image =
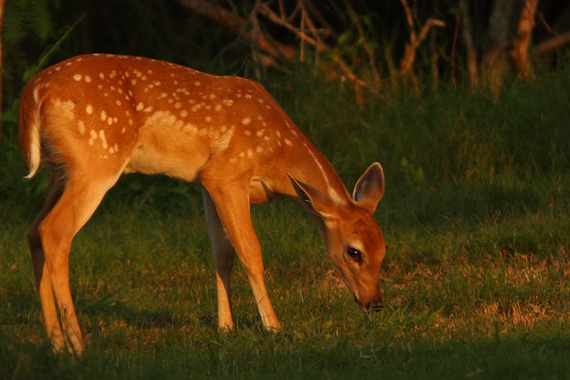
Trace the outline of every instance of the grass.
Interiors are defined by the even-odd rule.
[[[299,208],[283,200],[253,208],[254,221],[263,247],[267,281],[274,305],[285,328],[276,334],[263,331],[245,274],[238,264],[233,278],[236,331],[223,335],[216,328],[215,282],[199,191],[169,179],[126,176],[110,193],[90,222],[76,238],[71,255],[72,286],[80,322],[88,342],[88,350],[80,357],[53,354],[43,333],[24,233],[43,203],[45,176],[27,182],[20,179],[26,172],[17,149],[17,137],[9,127],[0,145],[6,164],[0,168],[0,379],[120,379],[257,378],[510,379],[570,379],[570,217],[570,141],[567,137],[570,71],[562,69],[531,81],[511,84],[495,99],[482,90],[445,87],[418,90],[390,89],[382,99],[370,99],[362,111],[352,105],[350,94],[327,84],[317,84],[302,73],[270,89],[291,116],[323,151],[351,188],[363,169],[375,159],[383,164],[387,178],[387,193],[375,214],[385,233],[388,251],[383,267],[384,310],[367,314],[358,309],[334,272],[315,228]],[[3,120],[13,127],[14,117],[8,114]]]

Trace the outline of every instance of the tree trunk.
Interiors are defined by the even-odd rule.
[[[469,0],[460,0],[460,6],[462,22],[462,32],[463,40],[465,45],[467,60],[467,66],[469,78],[471,85],[478,83],[477,64],[477,55],[476,48],[474,47],[472,30],[471,23],[471,19],[469,13]]]
[[[509,71],[509,61],[506,49],[510,41],[511,19],[512,21],[514,10],[514,0],[495,0],[489,21],[488,34],[489,43],[483,52],[482,63],[482,76],[494,92],[498,91],[503,81],[505,73]]]
[[[2,100],[3,102],[2,93],[2,88],[3,90],[2,81],[2,74],[3,64],[2,66],[3,58],[3,45],[2,40],[3,20],[4,12],[5,0],[0,0],[0,139],[2,136],[1,120],[2,118]]]
[[[535,24],[534,19],[538,0],[525,0],[525,4],[522,10],[517,32],[513,43],[513,47],[510,51],[510,54],[519,72],[526,78],[532,75],[532,69],[528,54],[528,49],[531,39],[532,30]]]

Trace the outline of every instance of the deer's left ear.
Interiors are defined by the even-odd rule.
[[[297,180],[288,174],[293,187],[299,198],[304,208],[311,213],[316,215],[325,220],[330,219],[335,214],[334,212],[336,205],[320,191],[302,182]]]
[[[359,179],[356,184],[353,193],[353,198],[357,203],[358,205],[372,214],[375,210],[379,202],[382,198],[384,194],[384,188],[385,184],[384,179],[384,175],[382,167],[377,161],[369,167]]]

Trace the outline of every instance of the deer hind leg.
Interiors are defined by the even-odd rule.
[[[69,252],[73,237],[92,215],[106,192],[117,180],[109,181],[99,180],[92,183],[82,180],[80,176],[76,177],[69,176],[65,184],[55,181],[52,190],[44,208],[30,232],[29,237],[42,307],[42,315],[47,334],[56,351],[62,351],[66,342],[71,352],[80,353],[84,350],[84,342],[76,315],[69,284]],[[61,326],[58,319],[58,310]]]
[[[230,330],[234,328],[234,324],[231,306],[231,297],[230,278],[235,256],[235,251],[224,229],[213,202],[210,196],[206,190],[202,189],[204,205],[209,237],[211,242],[212,253],[216,270],[218,309],[218,320],[219,328],[223,330]]]
[[[202,182],[213,202],[222,225],[231,243],[238,255],[247,275],[265,328],[270,330],[277,329],[281,327],[268,295],[263,276],[263,267],[261,247],[251,221],[249,199],[249,186],[234,186],[228,181],[221,185],[208,184],[203,178]]]
[[[62,351],[65,345],[65,341],[58,317],[50,278],[47,267],[45,262],[45,258],[38,227],[45,217],[52,209],[59,199],[63,191],[63,183],[54,180],[53,174],[50,180],[50,192],[43,208],[28,231],[27,236],[29,246],[31,253],[36,284],[41,304],[41,316],[47,335],[51,342],[55,351]]]

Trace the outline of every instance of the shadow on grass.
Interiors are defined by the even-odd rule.
[[[36,345],[17,339],[0,327],[0,379],[52,379],[103,378],[107,380],[120,379],[149,379],[157,377],[170,379],[233,378],[264,379],[302,379],[309,378],[332,379],[358,378],[365,379],[493,379],[568,378],[570,374],[570,337],[562,332],[540,337],[516,336],[497,336],[474,340],[455,339],[448,341],[394,339],[361,345],[344,338],[326,342],[314,337],[302,341],[288,342],[260,337],[245,345],[239,337],[227,338],[224,346],[213,343],[208,347],[185,347],[145,346],[136,351],[111,349],[102,352],[91,346],[81,357],[53,353],[48,344]]]
[[[77,315],[94,316],[100,316],[110,320],[122,320],[126,323],[136,328],[161,328],[181,326],[186,325],[188,321],[182,316],[178,315],[169,308],[164,306],[152,309],[138,308],[129,305],[129,301],[123,301],[116,298],[118,292],[113,292],[96,299],[88,301],[84,299],[77,298],[75,301]],[[201,318],[200,322],[211,327],[215,322],[213,318]]]

